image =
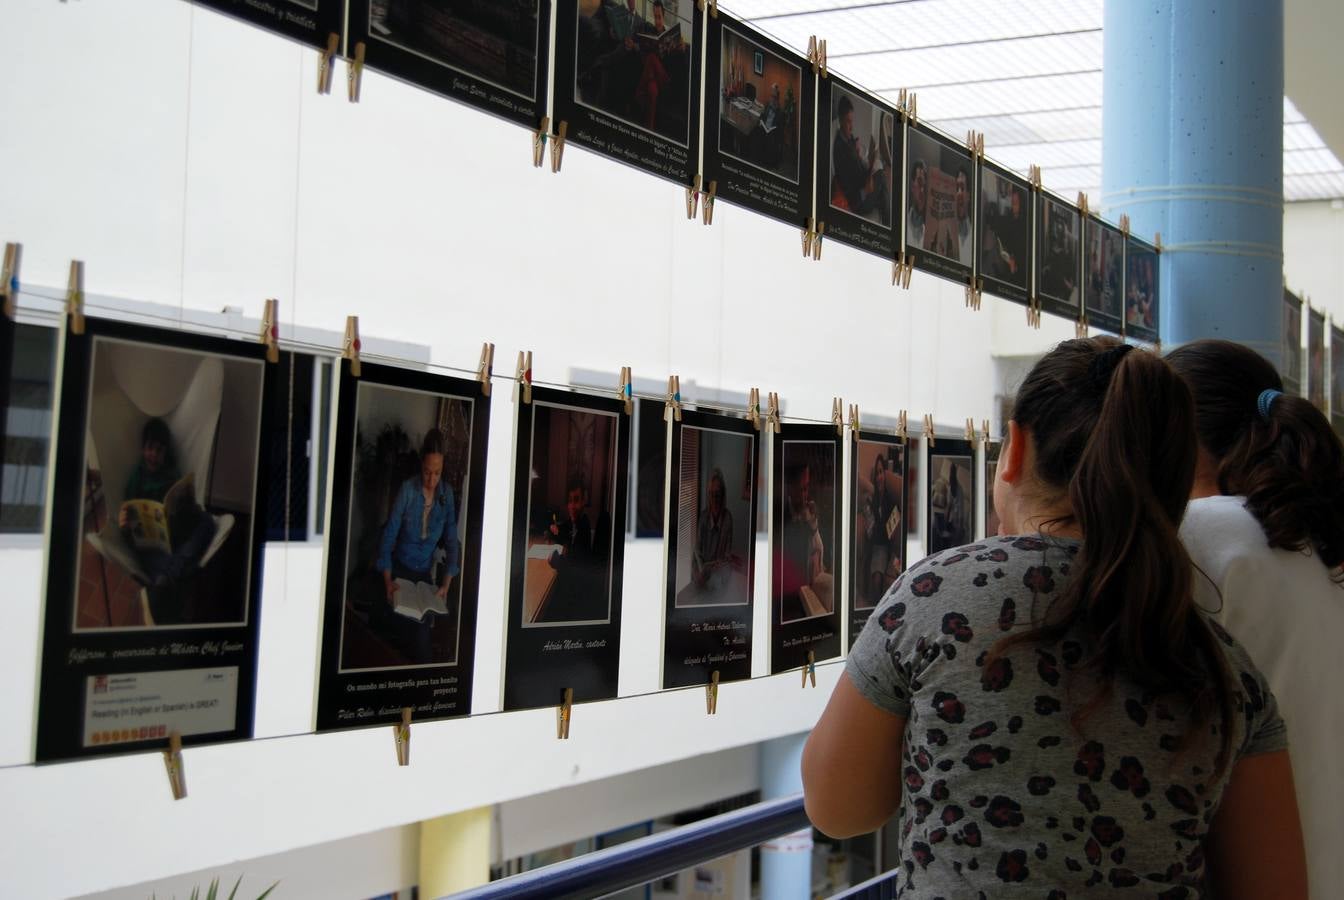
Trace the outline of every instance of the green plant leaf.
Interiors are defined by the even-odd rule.
[[[219,881],[218,877],[214,877],[211,881],[208,887],[206,898],[206,900],[217,900],[218,895]]]
[[[265,900],[279,884],[278,880],[265,890],[256,900]]]
[[[241,884],[242,876],[240,875],[234,885],[228,897],[228,900],[234,900],[235,896],[240,885]]]

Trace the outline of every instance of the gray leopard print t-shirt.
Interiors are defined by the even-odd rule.
[[[903,789],[899,816],[903,874],[896,895],[901,898],[1038,898],[1042,900],[1107,896],[1195,900],[1204,896],[1204,842],[1228,777],[1213,778],[1216,735],[1182,750],[1176,743],[1185,730],[1180,701],[1149,696],[1124,681],[1074,729],[1069,715],[1094,698],[1096,681],[1078,665],[1091,655],[1086,641],[1074,634],[1052,644],[1019,644],[985,668],[987,651],[1001,638],[1029,624],[1065,586],[1079,546],[1075,541],[1029,537],[999,537],[932,555],[906,571],[875,610],[848,657],[847,673],[860,692],[876,706],[907,718],[900,767]],[[1211,623],[1222,644],[1235,687],[1234,757],[1286,748],[1285,727],[1265,680],[1233,638]],[[888,765],[880,748],[866,748],[867,765]]]

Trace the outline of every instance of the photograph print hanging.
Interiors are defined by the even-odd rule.
[[[1078,321],[1081,307],[1081,217],[1078,208],[1043,190],[1038,193],[1039,225],[1037,241],[1036,293],[1042,311],[1073,321]]]
[[[531,403],[517,403],[506,646],[503,703],[506,710],[558,705],[564,688],[572,688],[574,702],[613,698],[617,693],[623,561],[629,468],[630,418],[619,399],[533,387]]]
[[[1333,325],[1330,329],[1330,414],[1332,425],[1338,435],[1344,432],[1344,331]]]
[[[1308,307],[1307,350],[1308,379],[1307,384],[1309,401],[1323,413],[1327,413],[1327,400],[1325,354],[1325,317],[1323,312]]]
[[[901,188],[896,174],[899,152],[896,110],[832,75],[820,82],[818,98],[823,120],[817,132],[817,214],[826,227],[826,236],[889,259],[895,258],[898,229],[895,225],[896,194]]]
[[[346,0],[272,0],[266,3],[258,3],[253,0],[192,0],[194,5],[203,5],[305,44],[325,50],[331,35],[343,34]]]
[[[483,497],[490,398],[481,394],[480,382],[364,363],[358,378],[351,374],[349,361],[341,361],[337,389],[333,473],[328,512],[325,597],[317,714],[318,731],[400,722],[403,707],[412,707],[415,721],[470,714]]]
[[[348,46],[351,54],[358,43],[365,43],[367,66],[535,130],[545,113],[549,58],[551,0],[350,0]]]
[[[1281,353],[1282,357],[1280,369],[1285,393],[1295,396],[1301,396],[1303,371],[1302,352],[1302,300],[1294,295],[1285,288],[1283,299],[1282,344]]]
[[[1088,325],[1118,335],[1123,334],[1124,253],[1124,235],[1120,230],[1093,216],[1083,218],[1084,238],[1084,263],[1085,267],[1083,295]]]
[[[978,274],[983,277],[985,292],[1019,303],[1027,304],[1030,294],[1030,245],[1033,197],[1028,182],[989,162],[982,162],[979,195],[979,222],[977,236]]]
[[[1126,243],[1125,281],[1125,336],[1149,343],[1155,343],[1158,339],[1160,304],[1159,254],[1155,246],[1139,239],[1130,234]]]
[[[851,581],[848,638],[848,646],[852,646],[871,612],[903,571],[906,557],[906,462],[908,450],[903,441],[895,436],[859,432],[852,443],[850,479],[850,513],[852,520],[850,551]]]
[[[805,665],[811,650],[818,661],[841,655],[839,597],[843,588],[840,474],[842,442],[831,425],[786,424],[774,435],[770,531],[771,639],[770,670],[772,674]]]
[[[974,161],[966,148],[917,123],[906,128],[907,176],[905,210],[905,240],[907,252],[913,255],[915,267],[961,283],[970,283],[974,253]]]
[[[815,77],[805,59],[722,12],[709,19],[706,55],[704,182],[717,182],[717,197],[793,225],[802,225],[812,210],[814,143],[811,130],[815,120]]]
[[[680,422],[669,423],[670,452],[668,473],[662,685],[664,689],[707,684],[716,670],[722,683],[751,677],[753,587],[755,567],[756,466],[758,434],[750,422],[736,417],[685,411]]]
[[[250,737],[253,710],[264,521],[271,486],[261,465],[264,436],[272,430],[269,398],[277,366],[266,364],[264,345],[89,318],[82,334],[65,331],[51,505],[37,751],[39,761],[161,747],[172,730],[188,744]]]
[[[584,0],[558,8],[554,121],[567,123],[567,139],[611,158],[687,186],[699,171],[698,161],[701,60],[701,12],[693,0]]]
[[[978,483],[975,477],[975,449],[971,442],[938,437],[928,451],[927,548],[929,554],[971,543],[975,537],[975,508]]]
[[[994,490],[1001,447],[1001,442],[987,442],[985,445],[984,482],[984,520],[983,537],[990,537],[996,536],[1000,533],[1001,521],[995,505]]]

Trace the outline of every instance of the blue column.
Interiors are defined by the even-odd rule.
[[[1103,87],[1103,208],[1110,219],[1128,213],[1133,231],[1145,239],[1160,231],[1163,241],[1161,338],[1171,345],[1209,336],[1242,342],[1279,364],[1282,290],[1282,184],[1283,0],[1149,0],[1105,4]]]
[[[797,833],[768,842],[761,847],[761,897],[765,900],[809,900],[811,883],[812,838],[810,827]],[[802,751],[807,735],[799,733],[759,744],[759,767],[762,801],[797,794],[802,791],[801,770]]]

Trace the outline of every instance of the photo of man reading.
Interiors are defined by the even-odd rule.
[[[902,571],[905,556],[904,535],[902,530],[903,448],[882,442],[858,441],[855,460],[856,498],[854,533],[854,609],[873,609]]]
[[[603,623],[609,620],[612,572],[614,480],[617,432],[613,415],[534,402],[528,515],[529,541],[524,576],[523,627]]]
[[[750,488],[754,479],[754,455],[750,453],[751,439],[748,435],[686,426],[681,433],[680,482],[677,489],[676,607],[743,605],[750,603],[749,565],[753,526],[750,513]]]
[[[835,490],[835,445],[829,442],[784,441],[782,457],[784,492],[777,520],[780,526],[779,537],[774,544],[774,592],[782,601],[781,622],[785,623],[834,613],[833,554],[838,550],[833,520],[837,509]]]
[[[930,532],[930,553],[967,544],[972,539],[974,508],[974,501],[970,494],[972,457],[944,456],[933,459],[932,469],[937,475],[929,488]]]
[[[984,276],[1023,290],[1027,290],[1027,254],[1029,237],[1026,189],[986,167],[982,170],[980,223],[981,231],[980,254],[980,271]]]
[[[471,400],[364,382],[359,384],[354,472],[352,483],[340,670],[345,671],[453,664],[457,659],[461,608],[460,566],[469,481]]]
[[[692,0],[582,0],[577,5],[578,27],[575,96],[584,104],[683,145],[688,141],[692,53],[688,39],[693,35]]]
[[[1079,215],[1076,211],[1047,197],[1043,199],[1041,226],[1041,256],[1039,280],[1040,293],[1048,297],[1075,307],[1079,301],[1078,269],[1079,255]]]
[[[725,26],[722,36],[719,100],[719,150],[749,164],[797,183],[799,179],[798,156],[800,125],[797,106],[801,92],[802,69]]]
[[[893,121],[891,115],[860,97],[838,89],[833,92],[830,126],[832,131],[830,201],[832,207],[867,219],[875,224],[890,227],[892,219],[892,151]]]
[[[83,529],[75,620],[75,629],[130,628],[243,623],[249,591],[250,539],[257,473],[257,442],[260,425],[262,374],[261,363],[99,337],[95,344],[85,450]]]

